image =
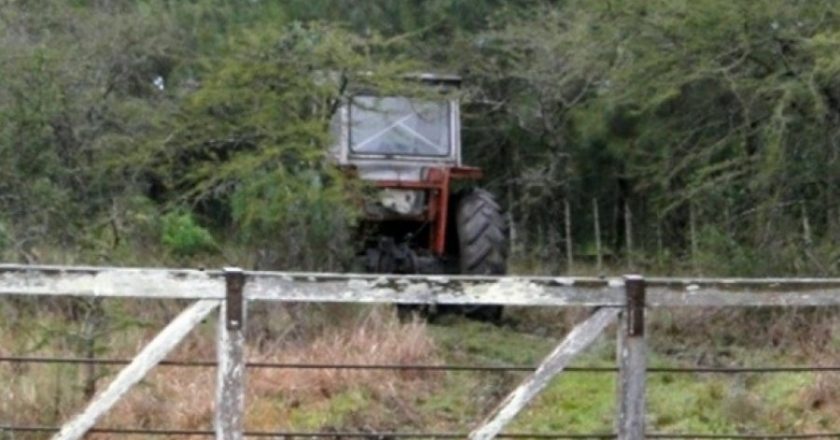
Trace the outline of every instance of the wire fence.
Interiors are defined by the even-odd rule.
[[[339,439],[343,438],[380,439],[463,439],[469,435],[465,432],[401,432],[375,431],[363,432],[341,431],[322,432],[288,431],[245,431],[242,436],[256,438],[330,438]],[[713,439],[754,440],[765,439],[769,440],[782,439],[825,439],[840,438],[840,432],[824,432],[805,434],[747,434],[647,433],[645,438],[656,439]],[[88,433],[97,434],[160,436],[190,436],[213,437],[216,433],[212,430],[154,429],[136,428],[92,428]],[[617,433],[535,433],[513,432],[499,434],[496,438],[524,439],[617,439]],[[0,426],[0,432],[47,433],[57,432],[61,428],[54,426]]]
[[[424,364],[347,364],[325,363],[293,363],[250,361],[245,363],[247,368],[268,369],[327,369],[350,370],[405,370],[461,372],[534,372],[537,366],[502,365]],[[742,374],[809,373],[840,372],[840,366],[763,366],[751,367],[733,366],[661,367],[648,367],[646,372],[653,374]],[[28,356],[0,356],[0,363],[63,364],[108,365],[128,365],[131,359]],[[216,368],[219,363],[209,360],[164,360],[157,365],[172,367]],[[575,366],[565,368],[564,372],[587,373],[617,373],[620,369],[610,366]]]
[[[462,439],[467,437],[469,433],[447,432],[353,432],[349,431],[323,432],[283,431],[246,431],[242,434],[246,437],[265,438],[351,438],[374,439],[417,438],[440,439]],[[94,428],[88,431],[93,434],[143,435],[156,436],[214,436],[216,431],[210,430],[147,429],[139,429]],[[573,434],[554,433],[504,433],[497,436],[499,438],[524,439],[615,439],[617,435],[612,433]],[[58,431],[60,427],[48,426],[0,426],[0,432],[6,431],[13,432],[29,432],[50,433]]]
[[[472,372],[499,373],[526,373],[535,371],[536,366],[516,365],[420,364],[347,364],[325,363],[290,363],[251,361],[245,364],[249,368],[286,369],[323,369],[356,370]],[[255,438],[315,438],[411,439],[415,438],[442,439],[466,438],[469,433],[447,432],[376,432],[328,431],[321,432],[285,431],[244,431],[243,436]],[[649,367],[646,373],[655,374],[752,374],[840,372],[840,366],[787,366],[717,367],[713,366],[683,367]],[[840,438],[840,431],[804,434],[715,434],[693,433],[647,433],[646,438],[657,439],[819,439]],[[0,356],[0,363],[29,364],[125,365],[130,364],[131,359],[33,356]],[[90,434],[106,434],[132,436],[136,435],[169,437],[186,436],[213,437],[216,431],[210,430],[125,428],[95,428],[90,430]],[[617,433],[513,433],[498,434],[497,438],[526,439],[616,439]],[[215,368],[219,363],[211,360],[164,360],[158,365],[169,367],[204,368]],[[43,433],[57,432],[61,427],[46,426],[0,425],[0,432]],[[617,373],[620,369],[610,366],[578,366],[567,368],[563,371],[574,373]]]

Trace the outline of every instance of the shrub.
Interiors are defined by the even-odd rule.
[[[761,258],[760,254],[757,254],[755,249],[737,239],[731,234],[713,225],[708,225],[701,228],[698,238],[700,245],[696,263],[703,272],[717,274],[724,276],[762,276],[768,262],[766,258]]]
[[[355,190],[337,171],[326,168],[320,171],[310,170],[292,173],[282,169],[257,173],[237,190],[232,199],[232,213],[245,243],[256,247],[268,256],[257,264],[262,267],[307,270],[339,270],[352,255],[354,248],[351,242],[351,233],[356,216],[355,208],[350,200]]]
[[[166,214],[162,220],[163,229],[162,234],[162,244],[168,251],[179,256],[192,256],[201,253],[215,251],[218,247],[210,232],[205,228],[197,224],[194,218],[189,212],[177,211]]]

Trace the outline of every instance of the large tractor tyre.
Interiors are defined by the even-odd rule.
[[[462,195],[458,201],[455,221],[458,240],[458,261],[460,273],[474,275],[505,275],[507,270],[507,262],[509,247],[507,226],[501,208],[490,192],[480,189],[475,189]],[[472,318],[496,322],[501,319],[503,306],[480,305],[464,307],[463,313]]]

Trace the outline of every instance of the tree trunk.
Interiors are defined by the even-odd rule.
[[[566,252],[567,273],[572,273],[574,264],[573,249],[571,217],[571,210],[569,202],[566,197],[564,201],[565,248]]]
[[[625,199],[624,208],[624,221],[625,243],[625,249],[628,269],[632,270],[634,269],[633,252],[632,214],[629,202]]]
[[[600,274],[603,269],[603,259],[601,237],[599,211],[598,202],[597,198],[592,198],[593,213],[593,217],[594,231],[596,251],[596,264],[597,270]]]

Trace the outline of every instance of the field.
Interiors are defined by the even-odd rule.
[[[486,365],[535,365],[573,324],[588,315],[586,310],[510,310],[501,326],[448,316],[429,322],[401,322],[390,307],[256,305],[249,318],[248,358],[256,361],[302,363],[374,363]],[[527,374],[522,372],[472,372],[252,369],[248,376],[246,429],[257,431],[407,431],[466,432]],[[784,373],[739,375],[663,373],[649,375],[648,431],[675,433],[816,432],[840,430],[840,404],[836,373]],[[675,312],[657,311],[650,319],[651,367],[840,364],[837,313],[821,310],[745,311],[703,310]],[[0,354],[82,356],[86,354],[114,358],[131,357],[183,304],[107,300],[93,305],[65,299],[49,302],[5,299],[0,310]],[[0,382],[6,384],[0,404],[0,423],[23,425],[56,425],[79,409],[92,382],[101,390],[117,367],[91,369],[82,365],[0,364]],[[159,367],[100,423],[100,427],[211,429],[215,370],[163,366]],[[569,372],[556,380],[511,426],[508,432],[587,433],[612,431],[615,391],[614,373]],[[215,319],[208,319],[173,354],[170,359],[214,360]],[[575,366],[613,366],[614,339],[603,336]],[[2,438],[45,438],[47,434],[7,435]]]

